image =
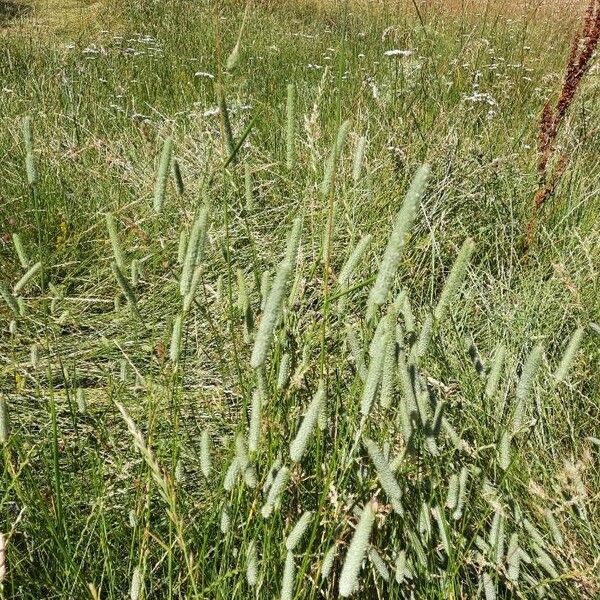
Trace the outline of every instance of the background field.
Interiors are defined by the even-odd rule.
[[[537,184],[536,149],[541,108],[560,91],[570,45],[585,8],[581,2],[253,2],[244,19],[245,4],[232,1],[33,2],[22,10],[0,0],[0,281],[7,291],[0,301],[0,398],[0,598],[334,598],[359,514],[365,505],[376,509],[356,598],[596,598],[600,594],[599,351],[600,69],[594,63],[560,133],[558,148],[570,158],[559,187],[540,213],[535,243],[525,252],[524,237]],[[394,222],[411,181],[424,162],[432,172],[385,305],[367,320],[367,301]],[[292,268],[265,369],[251,369],[250,359],[268,296],[264,273],[274,276],[286,252]],[[184,310],[181,290],[182,254],[201,207],[209,207],[203,253],[193,260],[197,285]],[[326,390],[327,420],[314,430],[301,461],[290,461],[290,444],[318,389]],[[475,251],[446,308],[432,317],[459,250],[472,237]],[[378,340],[395,334],[390,406],[384,399],[386,384],[376,372]],[[261,516],[277,457],[291,474],[272,517]],[[162,147],[170,137],[174,146],[162,211],[154,210]],[[301,542],[290,552],[283,543],[304,510],[314,512]],[[346,280],[339,273],[361,237],[372,241]],[[412,391],[419,399],[410,440],[402,418]],[[389,461],[402,494],[402,516],[384,474]],[[234,142],[230,148],[215,83],[221,84]],[[559,368],[572,335],[579,330],[581,337],[565,373]],[[303,221],[297,258],[288,235],[297,216]],[[327,180],[328,162],[345,121],[348,131]],[[105,213],[113,214],[122,257],[109,237]],[[322,579],[325,555],[332,546],[337,552],[330,575]],[[368,411],[360,410],[375,375],[376,398]],[[384,453],[384,470],[368,450],[368,438]],[[13,287],[38,260],[42,267],[22,286]],[[112,266],[116,259],[128,283],[124,292]],[[31,117],[32,150],[22,129],[26,116]],[[212,440],[210,473],[206,476],[207,439]],[[19,235],[25,253],[15,251],[14,233]],[[451,496],[461,476],[459,500]],[[491,390],[496,365],[500,383]],[[296,98],[290,111],[288,84]]]

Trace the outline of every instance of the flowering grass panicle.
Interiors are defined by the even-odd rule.
[[[261,428],[262,406],[262,395],[259,390],[255,390],[252,395],[252,399],[250,415],[250,422],[248,440],[248,451],[252,454],[257,452],[260,440]]]
[[[195,268],[201,260],[207,235],[209,215],[209,208],[207,204],[204,204],[198,213],[193,223],[190,235],[187,244],[180,281],[180,294],[184,298],[190,291]]]
[[[332,191],[337,167],[351,125],[349,120],[345,120],[341,125],[338,131],[335,142],[330,152],[329,157],[325,165],[323,180],[321,186],[321,193],[324,198],[328,197]]]
[[[448,276],[437,304],[434,313],[435,320],[439,323],[443,321],[447,311],[453,303],[464,281],[471,258],[475,249],[475,244],[473,240],[469,238],[463,244]]]
[[[352,173],[352,178],[355,184],[360,180],[362,171],[365,154],[367,140],[366,136],[361,136],[358,140],[355,151],[354,158]]]
[[[236,484],[238,477],[241,471],[240,465],[236,455],[232,460],[227,469],[225,475],[223,482],[223,489],[227,492],[231,492]]]
[[[338,280],[338,284],[341,289],[344,289],[348,287],[350,280],[360,261],[366,252],[372,240],[372,235],[369,234],[362,237],[351,252],[339,273]]]
[[[520,432],[523,427],[526,414],[526,402],[533,388],[536,376],[541,365],[544,353],[544,348],[542,344],[537,344],[531,351],[527,357],[523,366],[520,378],[517,384],[515,395],[516,401],[512,419],[512,434]]]
[[[10,434],[10,424],[8,407],[5,396],[0,391],[0,444],[5,444],[8,442]]]
[[[142,580],[140,568],[136,566],[133,573],[131,580],[130,591],[130,600],[140,600],[142,588]]]
[[[392,231],[378,270],[377,277],[369,295],[367,309],[367,319],[372,319],[375,315],[376,309],[384,304],[390,291],[400,263],[401,253],[407,235],[416,217],[417,210],[425,191],[430,174],[430,167],[425,163],[417,172],[409,188],[402,206],[395,219]]]
[[[38,174],[34,151],[33,143],[32,120],[30,116],[24,116],[22,123],[22,127],[23,139],[26,152],[26,173],[29,186],[34,186],[38,180]]]
[[[290,457],[293,462],[300,462],[305,453],[318,421],[321,404],[323,401],[324,391],[321,387],[314,396],[305,414],[295,437],[290,445]]]
[[[173,147],[173,140],[171,137],[167,137],[163,143],[162,150],[155,182],[153,206],[155,213],[161,213],[163,208],[167,184],[171,166]]]
[[[285,542],[285,545],[288,551],[293,551],[297,546],[301,540],[310,524],[313,517],[313,511],[305,511],[293,527]]]
[[[328,579],[332,571],[337,553],[338,546],[334,542],[325,553],[323,559],[321,567],[321,578],[324,582]]]
[[[572,335],[561,359],[554,373],[554,377],[557,382],[563,382],[575,360],[578,351],[584,335],[584,328],[579,326]]]
[[[489,372],[487,378],[485,392],[486,397],[490,399],[494,397],[498,388],[503,372],[506,353],[506,349],[504,345],[501,344],[496,347]]]
[[[265,304],[265,308],[258,327],[250,362],[252,368],[257,369],[263,366],[267,360],[269,351],[272,343],[275,329],[281,317],[287,285],[292,272],[292,264],[287,260],[279,264],[275,277]]]
[[[269,489],[266,501],[261,510],[262,518],[268,518],[270,517],[284,490],[287,485],[289,479],[290,473],[289,469],[284,465],[278,472],[274,479],[272,484]]]
[[[339,584],[339,595],[342,597],[349,597],[355,590],[358,586],[358,578],[362,563],[369,545],[369,541],[376,515],[374,506],[372,502],[368,502],[364,507],[348,548],[340,575]]]
[[[12,238],[16,253],[20,263],[23,268],[26,269],[30,266],[30,260],[27,253],[22,240],[18,233],[13,233]]]
[[[374,465],[380,482],[383,489],[390,500],[396,513],[403,514],[403,510],[401,502],[401,498],[402,494],[401,489],[387,461],[378,445],[372,439],[365,438],[363,442]]]
[[[200,451],[200,464],[201,472],[207,480],[210,476],[212,464],[211,455],[211,447],[212,443],[209,432],[205,429],[203,429],[201,434]]]
[[[248,545],[246,555],[246,578],[247,582],[250,587],[255,587],[258,582],[258,557],[257,546],[254,540],[251,540]]]
[[[373,347],[373,355],[369,364],[361,398],[360,411],[363,417],[367,417],[370,413],[376,398],[380,383],[382,374],[385,355],[385,341],[382,331],[378,336],[376,332],[376,342]]]
[[[13,294],[19,294],[27,285],[42,269],[42,262],[38,261],[28,269],[26,273],[19,280],[13,287]]]
[[[376,549],[371,545],[368,550],[368,556],[371,563],[381,578],[385,581],[389,581],[390,577],[390,573],[388,568],[384,560]]]
[[[292,600],[294,596],[294,587],[296,572],[296,567],[293,553],[290,551],[287,552],[285,562],[281,588],[280,600]]]
[[[15,315],[20,315],[20,308],[17,300],[9,289],[4,284],[0,282],[0,293],[8,306]]]

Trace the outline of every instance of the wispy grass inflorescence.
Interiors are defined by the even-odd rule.
[[[458,520],[462,517],[467,495],[467,485],[469,473],[467,466],[463,466],[460,472],[459,477],[458,492],[457,496],[456,505],[452,516],[454,520]]]
[[[256,369],[262,367],[266,362],[273,339],[274,332],[281,315],[284,300],[288,282],[292,271],[292,266],[290,262],[284,261],[278,267],[275,278],[271,287],[259,325],[254,345],[250,363],[252,368]]]
[[[79,414],[85,414],[87,411],[87,402],[86,393],[83,387],[78,387],[76,394],[76,401]]]
[[[425,163],[417,172],[409,188],[402,206],[395,219],[392,231],[389,238],[387,246],[381,261],[376,280],[370,293],[367,308],[367,317],[370,321],[375,315],[376,309],[384,304],[390,291],[400,263],[401,252],[404,245],[406,236],[416,217],[417,210],[425,191],[430,174],[430,167]]]
[[[511,437],[510,432],[506,430],[502,432],[499,442],[498,449],[498,463],[502,470],[506,471],[510,465],[511,455]]]
[[[372,502],[368,502],[363,509],[358,523],[349,546],[339,579],[339,595],[342,597],[349,597],[355,590],[358,586],[358,577],[362,563],[369,545],[369,540],[375,519],[375,509]]]
[[[231,527],[231,516],[227,507],[223,506],[220,515],[220,530],[223,535],[226,535],[229,531]]]
[[[395,579],[398,584],[400,584],[407,579],[412,579],[414,576],[409,560],[406,555],[406,550],[401,550],[398,554],[395,563]]]
[[[451,556],[451,544],[450,539],[448,535],[448,525],[445,519],[443,510],[439,507],[432,507],[431,512],[437,525],[441,544],[447,556]]]
[[[445,506],[452,511],[456,509],[457,504],[458,500],[459,480],[458,474],[454,473],[450,476],[448,485],[448,489]]]
[[[496,595],[496,587],[494,582],[492,578],[488,572],[484,572],[482,576],[482,582],[485,596],[485,600],[496,600],[497,596]]]
[[[553,513],[549,508],[544,513],[545,519],[552,536],[554,543],[557,547],[561,547],[564,545],[565,541],[560,529],[559,525]]]
[[[507,575],[508,579],[513,582],[517,582],[519,577],[520,565],[520,550],[518,540],[518,533],[513,532],[510,537],[506,557],[507,566],[508,564]]]
[[[386,327],[384,334],[383,342],[384,346],[383,351],[384,353],[381,378],[380,403],[383,408],[389,408],[395,395],[395,386],[397,379],[397,339],[396,314],[391,310],[386,317],[388,321]]]
[[[230,492],[234,487],[236,483],[241,470],[240,465],[238,461],[237,456],[234,456],[225,473],[225,476],[223,482],[223,487],[226,492]]]
[[[418,364],[426,355],[427,353],[433,332],[434,318],[431,314],[427,314],[420,329],[419,335],[414,346],[413,347],[411,353],[411,360]]]
[[[167,184],[171,166],[173,147],[173,141],[172,137],[167,137],[163,144],[156,179],[155,181],[153,207],[156,214],[162,212],[164,203]]]
[[[261,306],[260,304],[261,311],[264,311],[266,304],[271,285],[271,275],[269,271],[265,270],[261,276],[260,286],[260,290]]]
[[[132,437],[134,445],[142,457],[149,468],[152,478],[157,485],[163,499],[170,507],[172,504],[172,495],[167,482],[151,450],[147,445],[143,435],[123,405],[119,402],[115,401],[115,405],[119,411]]]
[[[287,239],[285,257],[285,261],[290,263],[294,268],[297,261],[301,238],[303,222],[302,217],[296,217],[288,234]]]

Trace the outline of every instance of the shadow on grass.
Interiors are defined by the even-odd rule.
[[[28,14],[31,10],[32,7],[17,0],[0,0],[0,28],[8,25],[10,21],[18,17]]]

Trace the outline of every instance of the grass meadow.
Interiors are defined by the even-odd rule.
[[[600,594],[600,283],[600,69],[593,57],[552,139],[548,174],[539,166],[544,104],[558,104],[575,33],[581,29],[587,2],[347,1],[122,0],[94,2],[0,2],[0,599],[322,599],[598,598]],[[600,2],[591,0],[588,18],[600,20]],[[547,184],[549,191],[536,211],[533,199]]]

